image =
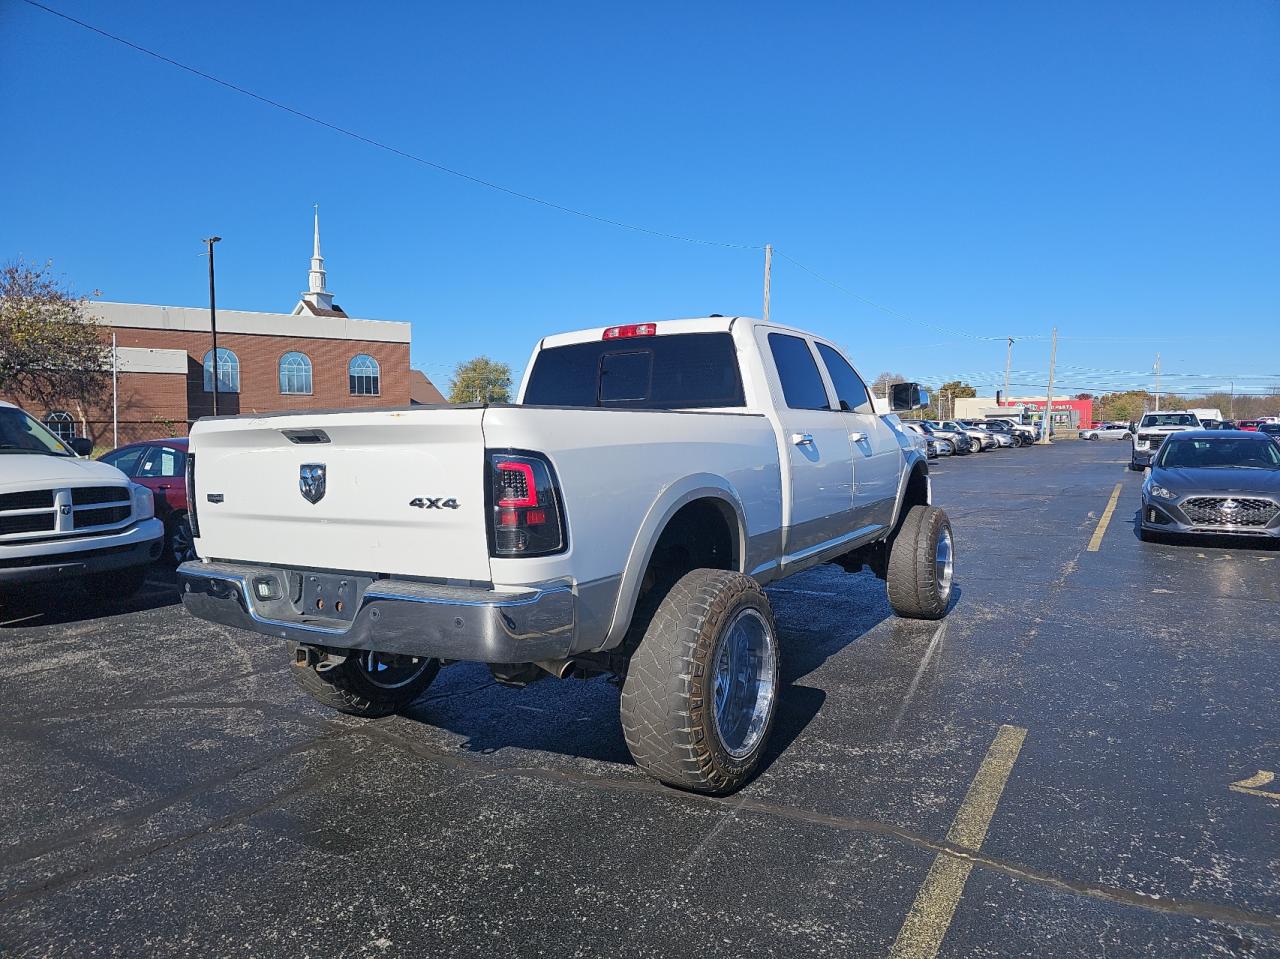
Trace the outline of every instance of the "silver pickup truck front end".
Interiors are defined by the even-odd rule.
[[[315,574],[331,582],[330,595],[343,595],[339,589],[352,589],[349,610],[327,610],[328,615],[300,608],[297,578],[313,574],[267,566],[199,561],[182,564],[178,573],[183,603],[193,615],[210,621],[306,645],[355,650],[369,650],[428,658],[496,663],[524,663],[565,658],[574,646],[577,600],[570,585],[558,582],[516,592],[433,584],[389,578],[373,579],[361,585],[359,575]]]

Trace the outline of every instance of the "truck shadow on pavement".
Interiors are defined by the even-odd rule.
[[[509,749],[551,753],[588,761],[633,766],[621,727],[619,716],[619,689],[602,676],[588,680],[543,680],[523,689],[512,689],[492,683],[487,668],[478,664],[461,664],[450,668],[441,678],[453,680],[415,703],[402,717],[464,737],[458,748],[464,751],[490,754]],[[785,751],[821,710],[827,694],[820,689],[787,683],[784,677],[773,730],[759,772],[763,771]]]
[[[77,582],[46,584],[24,587],[21,592],[0,599],[0,630],[67,624],[167,607],[180,602],[175,571],[172,567],[157,564],[149,568],[146,585],[136,594],[127,598],[93,597]]]
[[[456,749],[489,754],[509,749],[538,751],[595,762],[633,766],[619,720],[619,689],[604,676],[585,680],[541,680],[523,689],[510,689],[494,682],[485,666],[478,664],[459,664],[445,669],[426,695],[402,716],[462,738]],[[880,582],[869,575],[855,577],[832,571],[833,580],[821,575],[819,585],[833,584],[832,599],[826,599],[826,593],[807,590],[772,591],[781,650],[782,680],[774,727],[757,776],[763,774],[798,739],[822,709],[828,697],[824,688],[799,682],[893,616]],[[957,587],[952,605],[960,599]]]

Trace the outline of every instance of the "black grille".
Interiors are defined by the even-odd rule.
[[[51,508],[54,504],[54,490],[37,490],[0,494],[0,511],[26,509]]]
[[[138,549],[136,544],[117,546],[57,554],[47,554],[16,558],[6,558],[0,555],[0,569],[10,569],[63,564],[83,561],[90,558],[122,554]]]
[[[76,511],[74,515],[74,528],[79,529],[87,527],[107,525],[122,522],[130,516],[130,507],[126,505]]]
[[[0,535],[7,534],[26,533],[40,531],[52,531],[55,527],[55,513],[49,512],[47,513],[0,516]]]
[[[1159,446],[1167,434],[1161,434],[1139,433],[1137,438],[1141,441],[1150,443],[1154,447]]]
[[[1181,506],[1183,511],[1196,526],[1226,526],[1265,527],[1280,511],[1280,506],[1270,500],[1251,498],[1223,497],[1199,497],[1186,500]]]
[[[73,504],[78,506],[105,503],[111,503],[128,502],[130,498],[128,487],[114,486],[109,487],[91,487],[75,488],[71,490]]]

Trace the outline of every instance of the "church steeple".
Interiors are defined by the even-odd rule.
[[[313,246],[307,291],[301,294],[302,299],[294,310],[295,315],[304,312],[334,311],[333,296],[326,288],[327,279],[324,267],[324,260],[321,254],[318,209],[318,203],[314,208],[314,229]]]

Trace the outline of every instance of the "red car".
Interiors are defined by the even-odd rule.
[[[186,482],[187,438],[172,438],[125,445],[99,458],[103,461],[114,466],[135,482],[150,488],[154,494],[156,516],[166,524],[166,552],[173,562],[183,562],[196,558],[193,540],[187,515],[188,507]]]
[[[1241,420],[1237,422],[1237,429],[1245,431],[1257,431],[1260,424],[1260,420]]]

